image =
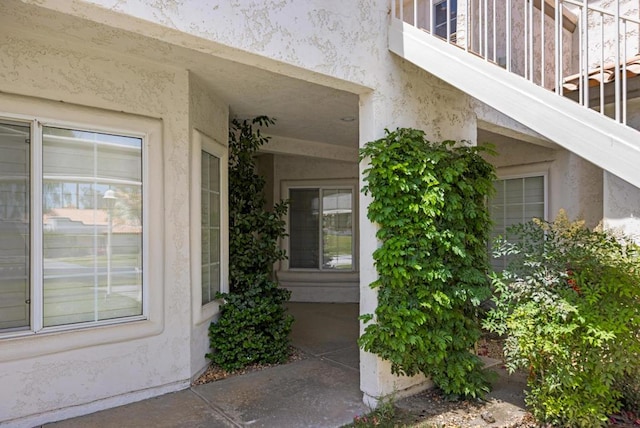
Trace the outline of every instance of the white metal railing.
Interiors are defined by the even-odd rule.
[[[626,125],[629,98],[640,96],[640,19],[637,0],[598,1],[594,0],[392,0],[392,17],[413,25],[467,51],[482,57],[562,96],[570,97],[586,107],[592,107]]]

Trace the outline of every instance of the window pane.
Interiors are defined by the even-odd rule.
[[[352,193],[350,189],[342,189],[340,190],[323,190],[322,208],[323,214],[323,225],[322,229],[323,237],[323,269],[352,269]]]
[[[523,189],[524,181],[521,177],[516,179],[512,179],[506,180],[505,185],[505,204],[522,203],[523,199]]]
[[[219,228],[220,224],[220,194],[216,191],[210,191],[209,196],[209,205],[210,213],[209,211],[210,221],[210,226]]]
[[[534,218],[544,218],[544,176],[539,176],[531,177],[497,180],[495,184],[497,192],[490,202],[490,210],[493,223],[493,229],[490,235],[494,239],[499,235],[507,239],[506,229],[513,225],[529,221]],[[497,259],[492,257],[491,262],[494,270],[501,270],[505,268],[508,262],[508,256]],[[489,244],[490,248],[493,243],[493,239]]]
[[[203,305],[213,300],[210,294],[211,288],[211,278],[210,269],[209,265],[203,265],[201,270],[202,302]]]
[[[0,329],[13,329],[28,328],[30,324],[29,297],[29,185],[29,151],[30,127],[25,125],[5,123],[0,123]]]
[[[217,157],[213,156],[209,156],[209,188],[213,191],[219,192],[220,190],[219,181],[220,183],[220,161]]]
[[[528,177],[524,179],[524,203],[532,203],[536,204],[544,201],[544,177]]]
[[[44,326],[50,326],[142,315],[142,139],[67,129],[43,127],[43,238],[44,264],[43,268]]]
[[[290,199],[290,239],[289,264],[290,268],[319,268],[319,246],[320,242],[319,223],[319,189],[290,189],[289,197]]]
[[[447,0],[434,4],[434,12],[435,34],[443,38],[447,38],[447,19],[449,22],[450,30],[450,34],[455,34],[457,30],[457,0],[449,0],[449,9],[447,6]]]
[[[201,250],[202,262],[202,305],[206,304],[214,300],[216,293],[220,291],[220,184],[220,159],[202,150],[201,171],[201,238],[202,246]]]

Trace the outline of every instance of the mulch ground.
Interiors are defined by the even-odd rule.
[[[253,364],[241,369],[233,371],[227,371],[216,365],[211,364],[204,373],[191,383],[194,385],[200,385],[228,378],[228,377],[240,375],[262,370],[267,368],[277,366],[281,364]],[[287,364],[296,361],[304,359],[305,357],[304,353],[296,348],[292,347],[290,349],[290,355],[288,360],[282,364]]]

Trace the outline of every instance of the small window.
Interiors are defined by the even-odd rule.
[[[457,31],[457,0],[443,0],[438,2],[434,3],[433,9],[434,17],[434,33],[438,36],[446,39],[449,34],[452,40]],[[447,34],[447,27],[449,24],[449,31]]]
[[[193,258],[191,258],[192,278],[192,318],[195,325],[199,325],[205,322],[209,323],[211,319],[219,310],[220,300],[216,298],[218,292],[228,292],[228,222],[228,148],[214,139],[195,129],[192,134],[193,149],[191,161],[192,167],[191,187],[193,194],[191,209],[192,228],[190,232]]]
[[[544,219],[546,215],[545,200],[545,175],[540,175],[496,180],[494,184],[496,192],[489,202],[490,212],[493,223],[490,246],[499,235],[508,240],[507,229],[516,224],[528,222],[534,218]],[[499,259],[491,257],[492,266],[496,270],[504,270],[509,260],[505,257]]]
[[[341,270],[350,271],[354,269],[353,261],[354,247],[353,200],[353,189],[336,187],[315,187],[311,188],[289,188],[290,205],[289,220],[289,269],[315,269],[331,271]]]
[[[212,154],[203,150],[201,154],[201,252],[202,270],[201,274],[202,288],[202,305],[212,302],[220,290],[221,278],[221,216],[220,159]]]

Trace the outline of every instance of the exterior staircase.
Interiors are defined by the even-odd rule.
[[[637,52],[627,56],[627,33],[633,27],[637,36],[640,20],[622,15],[617,4],[614,11],[604,11],[588,4],[587,0],[470,0],[406,0],[401,3],[393,0],[389,36],[389,50],[546,137],[557,144],[640,188],[640,132],[625,124],[630,103],[629,94],[637,81],[633,59]],[[447,7],[445,28],[434,7]],[[614,28],[613,40],[606,38],[605,23]],[[613,54],[604,49],[614,45]],[[594,34],[594,27],[600,39],[599,44]]]

